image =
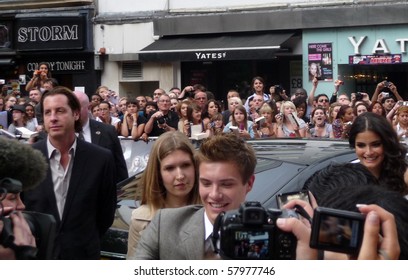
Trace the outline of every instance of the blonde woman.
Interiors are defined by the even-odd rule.
[[[272,121],[276,120],[275,119],[275,113],[269,104],[263,104],[263,105],[260,109],[260,114],[265,118],[263,122],[257,123],[257,132],[260,138],[276,138],[276,123]]]
[[[286,101],[281,104],[280,114],[276,115],[277,126],[276,127],[276,134],[278,138],[293,138],[300,137],[302,138],[306,136],[307,127],[305,122],[297,117],[296,108],[293,102],[290,101]]]

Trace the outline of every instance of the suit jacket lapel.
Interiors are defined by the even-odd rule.
[[[48,198],[49,202],[49,205],[53,205],[53,207],[51,211],[53,215],[56,219],[59,224],[60,220],[60,219],[57,205],[55,195],[54,188],[51,171],[51,168],[48,168],[46,177],[43,183],[46,194],[43,195]],[[39,150],[42,152],[46,159],[48,165],[50,165],[50,161],[48,156],[47,141],[43,141],[41,146],[39,146]]]
[[[101,137],[101,133],[98,122],[90,119],[89,121],[89,125],[91,136],[91,141],[94,145],[95,144],[99,145]]]
[[[204,255],[204,236],[205,232],[204,223],[204,208],[203,208],[196,212],[188,225],[181,234],[181,240],[184,245],[182,246],[186,251],[187,259],[194,260],[199,260],[203,259]],[[200,238],[197,239],[198,235]]]

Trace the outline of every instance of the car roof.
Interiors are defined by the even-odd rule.
[[[308,165],[345,153],[343,154],[355,153],[349,146],[348,141],[341,140],[323,139],[284,139],[264,139],[248,140],[247,142],[255,149],[258,161],[258,165],[262,166],[263,162],[280,161],[293,163],[303,165]]]
[[[355,161],[356,157],[355,151],[349,147],[348,141],[341,140],[321,139],[258,139],[246,141],[253,146],[256,152],[257,158],[257,165],[255,171],[255,182],[253,188],[247,195],[247,200],[258,201],[265,207],[277,208],[275,196],[280,193],[296,192],[301,190],[306,182],[314,173],[331,164],[337,164]]]

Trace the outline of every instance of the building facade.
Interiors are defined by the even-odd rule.
[[[57,79],[60,84],[73,89],[77,87],[83,88],[88,91],[93,91],[100,82],[100,73],[98,69],[98,56],[95,57],[93,42],[93,25],[92,20],[95,11],[93,1],[24,1],[2,1],[0,5],[0,80],[9,86],[9,90],[17,89],[26,94],[25,86],[37,68],[40,62],[48,62],[52,77]]]
[[[179,1],[152,1],[142,6],[129,1],[120,1],[114,6],[106,1],[99,1],[99,9],[95,21],[95,46],[105,51],[105,65],[101,82],[118,88],[122,95],[130,96],[151,94],[155,88],[160,87],[167,90],[174,86],[182,87],[197,83],[203,84],[219,99],[224,99],[228,89],[237,89],[243,97],[251,91],[249,84],[254,76],[263,76],[267,86],[279,84],[289,91],[302,87],[310,89],[309,67],[312,63],[317,64],[322,75],[318,90],[330,95],[333,90],[333,81],[337,79],[345,80],[344,92],[363,91],[372,92],[378,82],[386,79],[394,82],[403,96],[408,96],[407,74],[406,35],[408,20],[408,5],[403,1],[284,1],[227,1],[206,1],[202,3]]]

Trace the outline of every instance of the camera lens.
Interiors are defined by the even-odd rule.
[[[162,125],[163,124],[166,122],[164,117],[163,116],[157,119],[158,124]]]

